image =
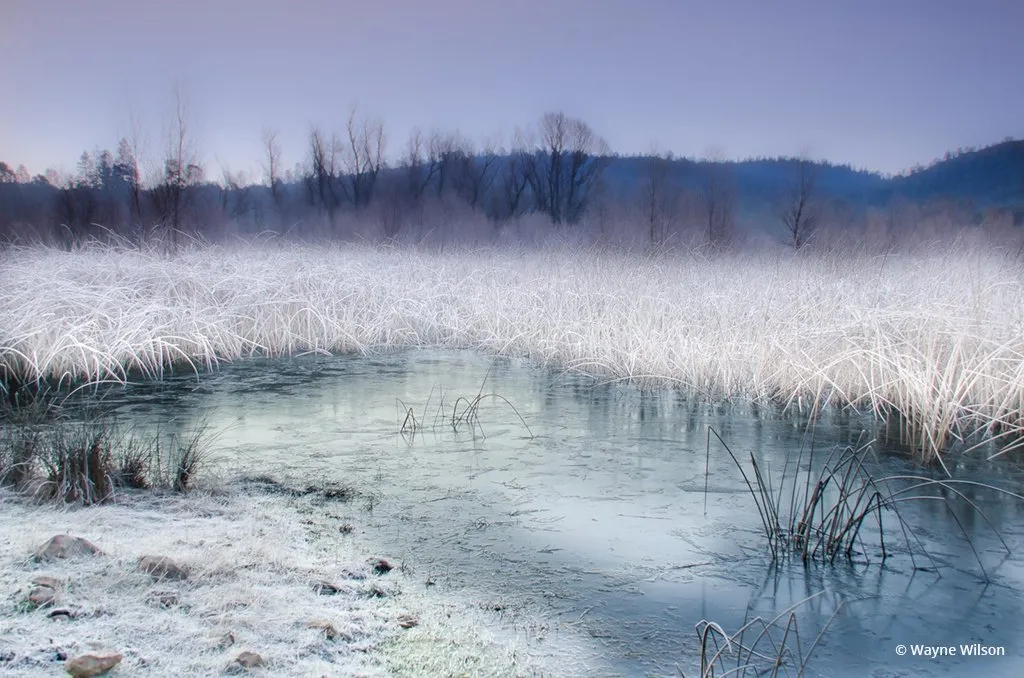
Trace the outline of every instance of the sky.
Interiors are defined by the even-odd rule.
[[[176,84],[187,103],[190,136],[209,176],[218,177],[224,168],[260,176],[263,130],[277,130],[287,168],[304,159],[310,126],[342,132],[351,109],[384,121],[392,161],[400,157],[412,128],[454,130],[474,140],[509,142],[516,127],[526,128],[547,111],[561,111],[584,120],[620,154],[663,152],[699,157],[807,156],[889,173],[938,158],[947,150],[1024,137],[1024,1],[1011,0],[337,0],[1,0],[0,40],[7,58],[0,70],[0,160],[39,174],[50,166],[73,170],[81,151],[101,147],[116,151],[119,137],[135,135],[144,146],[144,162],[153,163],[164,150]]]

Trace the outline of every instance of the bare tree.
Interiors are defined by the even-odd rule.
[[[547,213],[555,224],[574,223],[582,216],[591,193],[606,165],[609,151],[608,144],[582,120],[570,117],[561,112],[547,113],[541,118],[539,132],[539,145],[534,154],[526,157],[527,178],[539,209]]]
[[[265,179],[269,186],[274,204],[280,209],[281,205],[281,149],[277,132],[266,128],[262,133],[262,138],[265,155],[265,163],[263,167]]]
[[[818,224],[819,210],[816,201],[816,187],[817,175],[816,166],[808,160],[804,155],[796,161],[796,179],[778,213],[788,232],[790,243],[796,250],[805,246],[812,236]]]
[[[735,188],[729,165],[722,159],[720,151],[712,151],[709,155],[709,159],[701,164],[700,204],[702,209],[706,230],[708,244],[715,248],[727,244],[733,235],[734,219]]]
[[[170,245],[176,248],[182,228],[184,215],[194,196],[193,188],[203,181],[203,172],[197,161],[194,145],[189,133],[188,106],[182,87],[177,83],[173,91],[174,103],[172,117],[167,134],[167,147],[164,160],[162,181],[153,191],[154,205],[170,236]]]
[[[639,206],[648,231],[651,244],[656,247],[663,245],[668,237],[668,229],[672,214],[676,211],[681,190],[678,184],[674,182],[671,175],[672,157],[656,154],[644,159],[639,192]]]
[[[478,154],[472,145],[467,143],[458,157],[458,166],[456,174],[456,191],[468,204],[473,211],[477,210],[494,183],[497,176],[498,162],[498,155],[496,151],[496,145],[490,141],[486,141]]]
[[[322,132],[315,127],[310,130],[310,163],[309,172],[306,178],[306,184],[311,203],[327,213],[329,221],[333,227],[336,211],[340,204],[340,198],[335,189],[335,162],[337,151],[336,139],[332,139],[331,144],[327,143]]]
[[[466,156],[466,145],[458,131],[445,133],[435,132],[431,137],[428,144],[428,156],[432,164],[437,170],[433,173],[435,194],[437,198],[441,198],[445,195],[446,191],[454,186],[457,180],[456,174],[460,168],[462,159]]]
[[[141,228],[143,216],[143,194],[142,175],[140,167],[143,163],[144,141],[141,123],[134,112],[129,112],[129,133],[120,139],[114,167],[116,178],[121,181],[122,190],[127,190],[129,196],[130,216],[136,227]]]
[[[346,127],[347,137],[342,155],[347,183],[343,184],[345,193],[356,209],[362,209],[369,205],[379,175],[385,164],[386,137],[382,120],[368,118],[356,119],[356,109],[352,108]]]
[[[580,120],[571,120],[569,127],[569,164],[566,182],[567,186],[563,216],[570,223],[575,223],[582,215],[604,169],[607,165],[610,149],[606,141],[595,133],[588,125]]]
[[[435,197],[441,198],[452,182],[452,176],[457,170],[464,148],[464,142],[458,132],[443,133],[434,129],[427,138],[417,128],[408,142],[405,160],[411,197],[418,202],[431,187]]]
[[[222,167],[222,182],[220,187],[221,197],[221,212],[230,220],[240,220],[248,216],[252,209],[251,200],[251,184],[245,172],[232,173],[229,167]]]
[[[514,134],[510,149],[499,170],[499,174],[501,179],[499,193],[491,210],[492,216],[498,219],[506,219],[520,217],[526,210],[526,196],[530,181],[530,171],[536,158],[531,148],[532,144],[524,132],[517,129]]]
[[[117,156],[114,167],[116,177],[120,180],[122,186],[127,190],[130,197],[131,214],[133,219],[137,221],[141,219],[141,178],[136,151],[131,141],[127,138],[122,138],[119,143]]]
[[[429,144],[424,138],[423,132],[418,128],[413,130],[408,141],[403,163],[406,169],[406,180],[409,197],[415,202],[420,200],[430,184],[433,180],[437,167],[428,152]]]

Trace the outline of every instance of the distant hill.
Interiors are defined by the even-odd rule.
[[[944,159],[904,176],[895,177],[889,182],[891,190],[913,200],[922,200],[942,196],[957,199],[969,199],[979,206],[998,205],[1024,207],[1024,140],[1011,140],[980,149],[948,156]]]
[[[981,149],[950,153],[943,159],[901,175],[889,176],[841,165],[814,162],[818,189],[822,196],[839,199],[860,207],[881,206],[898,196],[916,202],[941,199],[969,202],[977,208],[995,206],[1024,209],[1024,141],[1006,141]],[[739,199],[746,209],[755,210],[775,200],[792,186],[797,170],[797,160],[792,158],[775,158],[723,162],[718,164],[729,173]],[[651,159],[642,157],[620,157],[613,160],[606,175],[609,184],[625,191],[635,188],[644,180],[645,167]],[[671,161],[671,173],[684,186],[698,188],[709,163],[684,158]]]

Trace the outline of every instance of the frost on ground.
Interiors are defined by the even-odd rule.
[[[120,496],[115,504],[86,508],[40,506],[0,490],[0,676],[59,676],[65,658],[111,649],[124,655],[114,673],[177,676],[207,676],[244,669],[234,663],[243,652],[257,653],[265,664],[250,670],[253,675],[300,676],[475,675],[512,676],[542,674],[553,655],[533,638],[501,632],[483,612],[416,581],[398,562],[389,572],[367,548],[371,538],[350,523],[346,505],[322,494],[295,495],[234,483],[218,491],[202,491],[187,496],[152,493]],[[35,550],[57,533],[85,537],[102,550],[101,554],[36,561]],[[140,569],[140,556],[164,555],[189,568],[187,578],[158,580]],[[54,600],[40,599],[34,581],[50,581]]]

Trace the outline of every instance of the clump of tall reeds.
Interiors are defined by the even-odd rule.
[[[839,557],[850,559],[868,554],[867,533],[882,560],[888,557],[890,548],[886,540],[887,529],[898,528],[902,541],[916,568],[918,556],[931,557],[914,534],[914,528],[901,513],[901,507],[911,502],[938,501],[945,504],[984,572],[984,565],[958,515],[957,504],[962,502],[993,530],[1009,554],[1009,547],[981,508],[964,493],[966,487],[978,488],[1024,502],[1024,496],[990,484],[952,478],[937,478],[908,474],[876,476],[872,473],[873,446],[871,441],[831,451],[823,460],[816,458],[813,441],[807,453],[802,446],[795,459],[788,458],[779,477],[773,478],[770,468],[763,467],[752,452],[749,456],[749,475],[746,467],[714,428],[709,427],[706,453],[709,465],[712,437],[721,444],[738,469],[757,508],[772,558],[797,557],[806,562],[833,563]]]
[[[96,409],[86,408],[73,415],[45,391],[37,397],[16,407],[2,406],[5,417],[0,428],[0,484],[38,498],[66,503],[96,504],[111,501],[118,489],[166,489],[185,493],[192,487],[196,476],[208,461],[211,438],[206,424],[202,423],[183,435],[141,435],[119,427],[112,417]]]

